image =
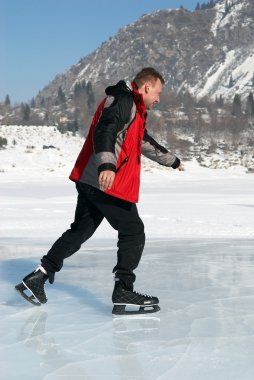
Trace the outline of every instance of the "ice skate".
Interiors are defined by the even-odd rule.
[[[125,290],[120,281],[116,281],[114,290],[112,296],[112,301],[114,305],[112,312],[112,314],[117,315],[131,315],[144,314],[158,312],[160,309],[159,304],[158,306],[159,301],[157,297],[149,296],[150,295],[141,294],[133,290]]]
[[[15,288],[23,298],[32,304],[36,306],[40,306],[41,304],[45,304],[47,301],[47,299],[44,288],[44,285],[48,278],[49,277],[45,274],[38,268],[37,270],[31,273],[25,277],[21,283],[15,286]],[[25,292],[26,290],[30,291],[31,295],[27,295]]]

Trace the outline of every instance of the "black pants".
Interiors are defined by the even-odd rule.
[[[63,265],[63,261],[80,249],[82,243],[90,238],[105,217],[112,227],[118,231],[118,242],[117,263],[113,270],[116,276],[122,283],[126,289],[132,289],[135,278],[133,271],[138,265],[143,251],[145,242],[144,225],[138,214],[137,208],[135,204],[110,196],[95,188],[79,181],[76,185],[78,193],[78,197],[75,215],[75,219],[68,230],[55,242],[47,254],[41,260],[43,266],[47,271],[49,275],[49,281],[53,284],[55,272],[60,271]]]

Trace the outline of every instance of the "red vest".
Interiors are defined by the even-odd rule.
[[[146,109],[141,95],[134,89],[133,92],[133,98],[136,105],[136,114],[133,120],[129,126],[124,141],[121,142],[121,148],[116,165],[116,176],[112,188],[104,192],[115,197],[120,198],[133,203],[137,203],[139,198],[141,162],[141,157],[142,141],[144,134],[146,123]],[[95,129],[107,98],[105,98],[101,103],[94,115],[88,135],[69,178],[73,181],[79,181],[94,151],[93,141],[94,129]],[[93,185],[98,188],[100,188],[98,182]],[[97,173],[97,168],[95,165],[94,169]]]

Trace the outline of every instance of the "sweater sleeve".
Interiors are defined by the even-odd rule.
[[[142,143],[142,154],[148,158],[164,166],[166,166],[171,167],[175,169],[179,167],[180,163],[180,159],[170,152],[164,147],[159,144],[149,135],[147,131],[145,131],[145,132]]]

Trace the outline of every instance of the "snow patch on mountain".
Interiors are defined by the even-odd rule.
[[[216,36],[219,29],[226,27],[224,26],[229,26],[231,30],[235,27],[239,26],[240,16],[240,11],[245,7],[247,3],[246,0],[241,0],[234,3],[230,4],[230,2],[229,2],[225,0],[219,2],[215,5],[216,13],[215,19],[211,27],[211,29],[212,33]],[[228,7],[228,11],[226,11],[227,6]]]
[[[88,63],[80,72],[78,75],[78,78],[83,77],[90,66],[90,63]],[[76,82],[75,80],[74,85]]]
[[[212,65],[203,78],[199,81],[197,85],[193,87],[189,87],[189,91],[193,94],[197,94],[197,98],[199,99],[206,96],[210,96],[213,100],[221,95],[231,103],[236,93],[241,95],[242,94],[253,92],[254,59],[254,47],[249,52],[243,55],[243,51],[239,49],[228,51],[225,56],[225,60],[222,62],[217,62]],[[233,81],[231,88],[229,85],[231,76]]]
[[[228,72],[231,72],[230,68],[231,68],[235,60],[235,51],[233,50],[226,54],[225,61],[221,63],[218,62],[211,66],[204,78],[202,80],[202,84],[205,80],[205,84],[202,86],[201,81],[194,87],[190,89],[193,94],[198,94],[196,97],[201,98],[209,94],[213,94],[220,84],[224,83],[224,87],[229,81],[230,77],[228,76]],[[223,95],[224,93],[226,91],[223,91]],[[197,90],[200,89],[200,91]]]

